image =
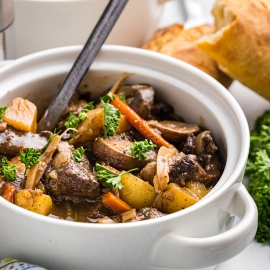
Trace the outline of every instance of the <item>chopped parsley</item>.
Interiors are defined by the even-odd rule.
[[[122,173],[118,173],[111,170],[103,166],[98,163],[96,163],[96,167],[97,173],[96,178],[101,181],[102,185],[106,187],[112,186],[114,190],[124,188],[124,187],[121,183],[121,177],[126,174],[132,171],[137,170],[137,168],[129,170],[129,171]]]
[[[150,210],[146,210],[144,213],[144,217],[148,219],[152,218],[151,217],[151,213]]]
[[[7,108],[7,106],[3,106],[5,107],[0,107],[0,119],[2,119],[5,111]]]
[[[146,153],[151,150],[155,148],[153,147],[157,147],[156,146],[153,142],[146,139],[143,141],[135,141],[131,147],[130,148],[131,154],[133,159],[137,159],[141,161],[147,159],[147,155],[144,153]]]
[[[39,163],[41,154],[40,151],[37,150],[32,148],[26,148],[25,152],[24,150],[20,151],[20,161],[25,164],[25,175],[28,168],[29,170],[30,166],[33,166],[38,163]]]
[[[14,164],[10,165],[7,163],[9,163],[7,158],[5,157],[3,157],[2,160],[2,165],[0,169],[0,171],[8,181],[12,181],[16,180],[16,165]]]
[[[124,102],[126,102],[126,98],[125,93],[124,91],[120,96],[120,100]]]
[[[83,147],[79,147],[79,149],[78,147],[74,153],[73,151],[73,156],[76,162],[78,163],[82,162],[83,158],[83,153],[84,155],[85,149]]]
[[[87,118],[87,112],[93,109],[94,109],[94,107],[93,102],[90,102],[86,105],[85,105],[81,111],[78,116],[75,116],[74,112],[71,112],[69,116],[69,118],[64,124],[67,129],[70,128],[76,128],[77,124],[83,121]],[[74,131],[72,130],[69,132],[74,133]]]
[[[104,137],[107,138],[115,135],[117,127],[118,127],[119,120],[121,115],[120,110],[116,108],[112,105],[109,102],[113,100],[114,96],[110,93],[105,96],[101,98],[101,102],[103,107],[104,113]]]

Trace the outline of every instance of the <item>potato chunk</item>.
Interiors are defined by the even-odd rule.
[[[92,141],[99,135],[103,132],[104,126],[104,113],[103,108],[97,108],[87,112],[87,118],[77,126],[78,133],[76,138],[71,139],[69,143],[72,144],[80,143],[81,142]],[[131,125],[128,121],[125,116],[121,115],[119,121],[118,126],[116,132],[118,134],[127,131],[131,130]]]
[[[121,199],[127,203],[132,207],[138,209],[151,206],[157,195],[153,186],[139,178],[129,173],[126,174],[121,177],[121,184],[125,186],[126,187],[118,191]]]
[[[28,132],[36,133],[37,123],[37,108],[33,103],[26,99],[20,98],[22,97],[18,97],[14,99],[13,100],[5,111],[3,116],[3,120],[10,126],[14,127],[16,129]]]
[[[199,196],[191,191],[191,190],[185,187],[181,187],[175,183],[170,183],[165,191],[159,193],[154,202],[153,205],[155,207],[159,210],[166,213],[173,213],[186,208],[194,204],[199,201]]]
[[[42,215],[48,215],[50,212],[52,205],[53,205],[51,197],[47,195],[43,194],[43,192],[42,191],[37,189],[38,190],[20,190],[15,193],[15,196],[14,203],[19,206],[23,208]]]
[[[200,199],[207,195],[209,191],[210,190],[206,189],[205,185],[202,183],[195,181],[190,181],[186,183],[186,187],[190,189],[193,193],[197,194]]]

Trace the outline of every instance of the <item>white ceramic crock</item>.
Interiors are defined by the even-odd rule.
[[[181,115],[189,122],[203,124],[211,130],[222,155],[226,161],[224,173],[216,186],[208,195],[192,207],[161,218],[134,223],[116,224],[87,224],[54,219],[36,214],[18,207],[0,198],[0,258],[11,257],[40,265],[49,269],[158,269],[193,269],[210,267],[232,258],[246,248],[254,237],[257,226],[257,208],[241,182],[249,148],[249,131],[246,119],[238,104],[228,91],[206,74],[185,63],[164,55],[140,49],[126,47],[105,45],[81,85],[81,89],[94,91],[93,97],[113,84],[123,72],[133,73],[126,82],[131,83],[148,83],[153,85],[159,97],[173,105],[177,113]],[[71,67],[81,48],[79,45],[41,52],[18,59],[0,69],[0,106],[6,105],[17,95],[33,100],[43,110]]]
[[[6,47],[8,59],[12,59],[26,55],[35,52],[56,47],[72,45],[83,45],[86,41],[106,6],[109,0],[13,0],[14,4],[14,12],[15,20],[6,38],[7,45]],[[107,40],[106,43],[111,44],[141,47],[156,29],[163,9],[163,4],[164,0],[130,0],[124,10]]]

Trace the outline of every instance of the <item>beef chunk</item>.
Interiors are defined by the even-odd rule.
[[[45,186],[49,193],[56,201],[60,201],[64,199],[69,200],[76,202],[79,202],[86,199],[95,199],[101,195],[100,185],[93,175],[91,171],[90,163],[89,162],[85,155],[83,155],[83,161],[78,163],[74,160],[72,152],[76,149],[72,146],[71,146],[66,142],[60,142],[58,148],[58,152],[48,167],[45,173]]]

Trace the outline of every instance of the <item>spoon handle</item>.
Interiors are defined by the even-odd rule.
[[[90,66],[96,57],[101,47],[104,43],[121,13],[128,1],[129,0],[110,0],[96,25],[87,41],[61,86],[59,90],[54,97],[38,124],[38,132],[44,130],[48,130],[52,131],[56,125],[60,116],[67,106],[72,96],[87,72]]]

